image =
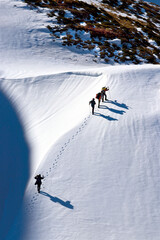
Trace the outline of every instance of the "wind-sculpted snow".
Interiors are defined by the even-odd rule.
[[[41,164],[37,172],[44,174],[45,178],[41,195],[36,193],[32,182],[29,187],[28,192],[30,199],[27,210],[32,221],[28,229],[28,234],[26,239],[33,239],[33,236],[42,239],[48,234],[49,238],[54,235],[56,239],[101,239],[117,239],[151,239],[154,233],[154,239],[158,240],[159,234],[159,196],[158,198],[159,186],[158,182],[159,176],[159,170],[156,165],[159,164],[159,134],[160,130],[159,115],[159,94],[160,86],[158,81],[160,70],[158,67],[135,67],[129,68],[107,70],[107,76],[104,69],[103,76],[110,87],[109,100],[103,103],[100,108],[95,110],[95,115],[86,116],[77,126],[64,135],[53,145]],[[35,230],[35,222],[42,228]],[[102,77],[99,81],[103,85],[104,81]],[[50,229],[49,222],[53,223]]]
[[[0,189],[0,239],[5,240],[73,240],[118,240],[159,240],[160,232],[159,188],[160,144],[160,67],[152,65],[131,66],[105,66],[91,62],[90,54],[78,54],[52,41],[45,29],[48,20],[43,13],[39,14],[34,11],[30,11],[22,1],[1,0],[0,9],[0,121],[0,174],[1,178]],[[95,107],[95,115],[91,116],[91,107],[88,102],[105,86],[109,86],[107,96],[108,100],[101,103],[100,108]],[[43,174],[44,178],[40,194],[37,193],[34,176],[39,173]]]
[[[87,72],[76,72],[52,75],[50,76],[43,76],[32,78],[13,80],[14,79],[2,81],[2,84],[8,93],[14,104],[16,106],[25,127],[27,136],[30,140],[31,156],[31,163],[33,167],[32,172],[37,168],[39,162],[41,161],[45,154],[54,142],[65,133],[78,124],[88,111],[88,103],[91,97],[96,94],[95,88],[100,88],[102,84],[98,80],[102,77],[100,73],[94,71],[91,73],[87,74]],[[36,146],[32,148],[33,144]]]
[[[159,115],[159,93],[160,89],[159,80],[160,71],[159,66],[143,66],[113,67],[96,70],[92,74],[71,72],[33,78],[13,80],[1,80],[1,86],[6,92],[20,117],[31,153],[30,161],[31,167],[31,177],[26,191],[24,209],[26,218],[29,219],[25,229],[25,233],[18,238],[13,230],[11,236],[18,240],[39,239],[51,239],[54,235],[56,239],[98,239],[103,240],[107,235],[109,240],[113,239],[113,235],[120,239],[134,239],[147,240],[151,239],[154,231],[154,239],[158,240],[159,232],[159,199],[158,195],[159,189],[158,183],[159,175],[159,134],[160,130]],[[95,115],[91,116],[89,101],[105,84],[111,89],[106,93],[109,100],[102,103],[100,107],[95,109]],[[36,193],[33,175],[35,171],[45,176],[41,194]],[[13,229],[20,228],[24,225],[20,217]]]

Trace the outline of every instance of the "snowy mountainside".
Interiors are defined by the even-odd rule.
[[[88,111],[88,105],[87,109],[83,107],[86,101],[86,95],[88,98],[88,102],[93,95],[95,95],[95,86],[100,89],[100,84],[99,80],[101,77],[101,73],[91,71],[93,72],[86,72],[64,73],[34,78],[23,79],[2,81],[1,84],[6,90],[15,107],[18,107],[18,112],[20,116],[27,133],[32,140],[31,147],[37,142],[36,146],[33,150],[33,165],[31,168],[34,172],[46,152],[55,141],[62,135],[77,124],[77,119],[81,120],[81,119]],[[81,103],[79,107],[73,107],[80,104]]]
[[[46,26],[51,33],[53,41],[67,47],[70,51],[89,53],[93,56],[93,61],[99,64],[99,62],[112,64],[119,63],[133,64],[146,63],[159,63],[160,59],[159,53],[160,49],[159,35],[160,31],[160,6],[142,1],[124,0],[108,0],[94,1],[62,0],[60,1],[24,0],[33,9],[37,9],[41,12],[47,11],[47,14],[51,22]]]
[[[159,228],[160,218],[159,208],[160,198],[159,191],[160,141],[160,109],[159,105],[160,97],[160,66],[151,64],[123,66],[124,65],[112,66],[104,64],[100,61],[95,62],[92,53],[64,46],[57,39],[54,43],[45,26],[54,23],[46,15],[48,8],[38,13],[35,8],[33,12],[25,3],[19,0],[0,0],[0,7],[0,144],[0,174],[1,178],[0,187],[0,240],[54,240],[87,240],[91,239],[96,240],[129,240],[159,240],[160,232]],[[91,115],[91,108],[88,103],[104,85],[109,86],[110,90],[107,94],[109,101],[102,103],[100,109],[96,107],[94,116]],[[40,194],[37,193],[34,177],[38,172],[45,176]],[[109,10],[113,13],[113,9]]]
[[[9,80],[2,81],[1,86],[8,95],[21,117],[26,135],[31,151],[38,151],[29,163],[35,162],[36,172],[45,175],[41,194],[37,194],[35,185],[32,172],[26,192],[24,207],[6,239],[19,239],[23,240],[34,239],[53,239],[76,239],[80,240],[85,239],[110,239],[151,239],[154,235],[154,239],[158,240],[159,236],[159,158],[159,135],[160,131],[159,116],[159,93],[160,89],[159,80],[160,70],[158,66],[143,66],[113,67],[89,71],[75,72],[45,76],[45,82],[42,76],[35,79],[18,80],[19,83]],[[100,109],[96,108],[94,116],[90,115],[89,101],[103,85],[107,85],[111,88],[108,94],[109,101],[102,103]],[[24,95],[22,90],[27,85],[28,92]],[[17,101],[16,96],[24,96]],[[49,89],[54,93],[52,98]],[[36,92],[39,99],[34,98]],[[22,222],[22,212],[25,216]],[[39,124],[42,118],[43,125]],[[36,108],[32,109],[36,102]],[[65,98],[65,104],[62,103]]]
[[[58,73],[66,71],[73,71],[73,65],[75,70],[86,69],[92,67],[96,65],[92,60],[93,57],[89,54],[85,53],[80,54],[71,51],[58,43],[54,43],[46,27],[50,22],[45,12],[40,14],[35,11],[31,11],[27,5],[21,1],[13,0],[1,0],[0,3],[0,63],[0,77],[3,78],[10,78],[8,79],[17,78],[30,77],[55,73]]]

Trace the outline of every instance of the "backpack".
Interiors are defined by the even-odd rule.
[[[99,99],[101,95],[101,93],[97,93],[96,96],[97,99]]]

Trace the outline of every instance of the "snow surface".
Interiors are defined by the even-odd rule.
[[[48,20],[45,15],[30,11],[22,1],[0,0],[0,117],[0,172],[1,180],[0,187],[1,191],[0,200],[0,240],[71,240],[118,240],[159,240],[160,232],[160,195],[159,190],[160,168],[160,67],[156,65],[127,66],[121,65],[106,67],[92,63],[90,54],[75,54],[68,49],[53,43],[45,27]],[[94,116],[92,116],[89,102],[103,86],[109,86],[110,90],[107,93],[109,101],[102,102],[100,109],[96,107]],[[38,172],[45,176],[41,193],[37,194],[34,177]]]

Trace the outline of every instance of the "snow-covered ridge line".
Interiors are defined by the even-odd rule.
[[[95,96],[95,92],[93,93],[93,89],[87,90],[86,85],[86,80],[90,78],[90,83],[92,87],[95,84],[100,84],[98,79],[102,77],[102,73],[99,68],[98,70],[66,72],[58,74],[21,79],[7,79],[1,80],[1,86],[4,90],[8,96],[10,100],[17,110],[20,116],[27,134],[30,139],[30,132],[37,132],[34,138],[38,138],[36,141],[41,142],[41,139],[38,140],[39,130],[37,129],[45,127],[46,123],[49,122],[54,125],[53,118],[58,117],[59,121],[57,123],[63,122],[63,118],[59,119],[61,114],[60,105],[63,109],[63,100],[71,103],[67,106],[68,112],[72,112],[72,102],[77,101],[84,93],[82,92],[90,92],[88,99],[89,102],[89,96],[92,97],[91,93],[94,94]],[[50,131],[50,141],[52,139],[51,143],[49,144],[43,140],[46,147],[40,147],[42,152],[46,152],[46,148],[48,149],[50,144],[52,144],[57,139],[53,137]],[[78,123],[73,123],[69,114],[68,124],[68,129]],[[78,109],[74,110],[79,115],[84,116],[88,108],[81,110],[81,115]],[[56,130],[59,138],[62,134],[64,126],[60,130],[58,126]],[[35,92],[34,96],[31,101],[30,96],[31,92]],[[85,91],[79,92],[79,87],[84,88]],[[39,162],[43,157],[37,156],[36,158]],[[73,85],[73,89],[69,91],[71,83]],[[43,85],[43,90],[41,89],[40,85]],[[36,162],[32,165],[37,166]],[[47,100],[50,95],[50,101]],[[59,99],[62,99],[62,102],[59,102]],[[56,106],[54,111],[51,110]],[[20,90],[21,94],[18,94]],[[82,98],[82,104],[84,101]]]

